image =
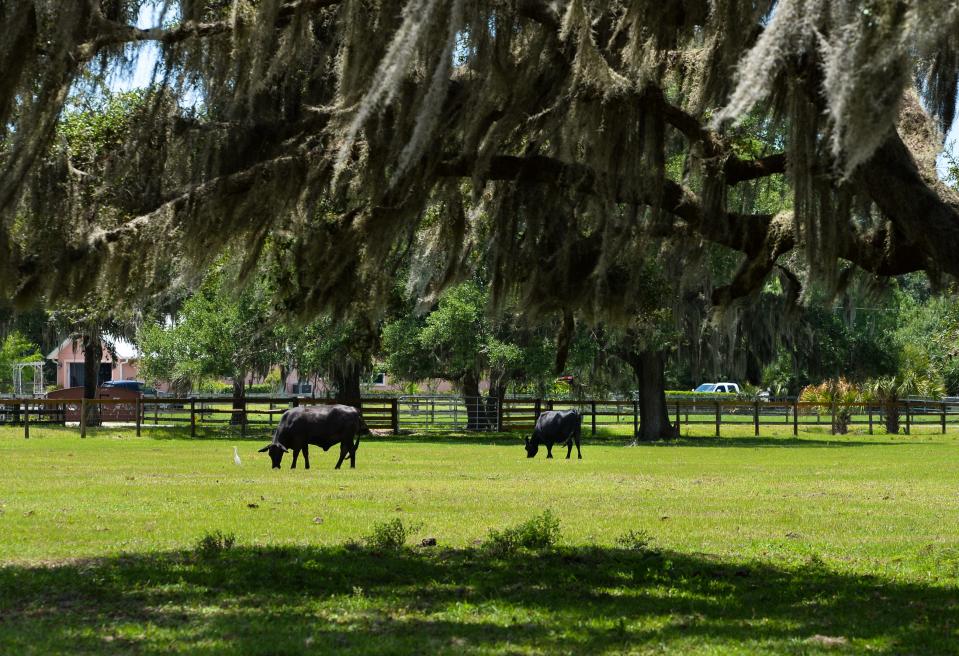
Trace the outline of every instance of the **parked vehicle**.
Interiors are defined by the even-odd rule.
[[[102,383],[101,387],[108,388],[120,388],[127,389],[138,392],[146,396],[157,396],[157,391],[153,388],[145,386],[145,383],[141,381],[131,380],[110,380]]]
[[[737,383],[719,382],[717,383],[703,383],[693,390],[694,392],[701,393],[733,393],[740,394],[740,389]]]

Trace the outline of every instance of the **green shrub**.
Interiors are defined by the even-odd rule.
[[[623,549],[637,551],[646,551],[652,543],[652,539],[646,530],[639,530],[631,529],[616,538],[616,544]]]
[[[482,545],[483,549],[493,555],[504,556],[515,552],[520,549],[540,550],[550,548],[556,544],[561,534],[560,524],[557,518],[547,509],[544,513],[516,526],[498,531],[494,529],[490,530],[487,538]]]
[[[214,380],[208,380],[200,384],[198,391],[204,394],[232,394],[232,384]]]
[[[268,394],[274,392],[276,386],[266,382],[260,383],[248,385],[246,389],[247,392],[253,394]]]
[[[205,535],[196,543],[195,550],[197,554],[204,558],[213,558],[230,549],[236,544],[236,538],[234,534],[225,534],[219,531],[215,531]]]
[[[406,526],[400,518],[395,518],[386,522],[375,523],[371,533],[362,539],[369,550],[378,552],[387,551],[395,551],[403,548],[414,530],[413,526]]]

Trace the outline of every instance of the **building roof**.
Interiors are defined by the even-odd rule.
[[[140,353],[133,344],[125,340],[108,335],[104,335],[103,340],[105,342],[104,347],[108,344],[114,348],[116,355],[119,360],[128,360],[140,358]],[[71,346],[72,339],[68,337],[61,342],[59,346],[49,353],[45,358],[49,360],[59,360],[60,353]]]

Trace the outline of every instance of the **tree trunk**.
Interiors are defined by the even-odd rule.
[[[82,344],[84,359],[84,388],[83,397],[87,399],[96,399],[99,385],[99,371],[103,354],[102,343],[98,335],[85,337]],[[88,406],[86,425],[95,426],[100,424],[99,406],[92,404]]]
[[[898,399],[886,403],[885,424],[887,434],[895,435],[899,433],[900,414],[899,409]]]
[[[238,376],[233,379],[232,407],[235,412],[231,415],[230,425],[240,425],[242,422],[242,411],[245,407],[245,394],[246,372]]]
[[[360,382],[361,374],[361,365],[350,360],[345,367],[337,368],[333,373],[333,382],[336,389],[334,399],[339,403],[355,406],[359,406],[361,398]]]
[[[473,372],[469,372],[460,380],[461,390],[467,409],[467,430],[474,431],[483,430],[485,423],[485,403],[482,398],[479,388],[479,377]]]
[[[653,441],[678,437],[678,426],[673,426],[670,422],[665,397],[664,373],[665,367],[665,354],[661,351],[645,351],[638,353],[630,353],[628,360],[635,373],[639,387],[639,402],[640,420],[639,431],[636,437],[637,442]]]
[[[499,407],[502,403],[506,395],[508,384],[505,377],[500,379],[490,388],[489,393],[484,406],[487,430],[494,431],[498,429],[498,425]]]

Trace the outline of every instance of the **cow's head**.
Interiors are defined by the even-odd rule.
[[[272,462],[272,467],[279,470],[284,453],[288,452],[289,449],[281,444],[277,443],[271,443],[257,452],[269,452]]]
[[[525,447],[527,454],[527,458],[532,458],[537,454],[538,450],[538,442],[532,442],[529,437],[525,437]]]

